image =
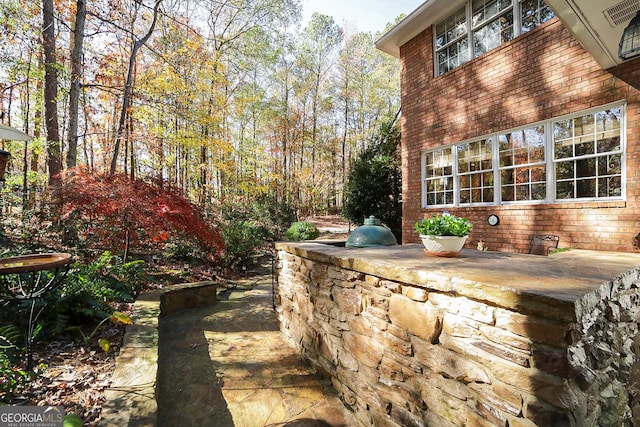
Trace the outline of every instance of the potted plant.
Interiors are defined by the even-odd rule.
[[[414,226],[424,245],[427,255],[434,256],[453,257],[459,255],[460,252],[472,230],[472,224],[465,218],[458,217],[445,212],[441,215],[437,215],[417,221]]]

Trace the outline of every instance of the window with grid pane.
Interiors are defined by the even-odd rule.
[[[430,152],[425,155],[425,181],[424,183],[426,204],[430,206],[453,204],[454,187],[453,182],[453,156],[451,147]]]
[[[457,153],[458,178],[459,184],[460,204],[492,203],[494,200],[494,187],[493,156],[493,138],[489,138],[480,140],[456,145]]]
[[[554,161],[556,184],[556,199],[561,200],[591,198],[605,198],[620,197],[622,193],[622,162],[623,150],[621,138],[622,106],[590,114],[587,114],[573,118],[553,122],[553,137]]]
[[[543,125],[537,126],[504,134],[498,135],[499,151],[499,160],[501,180],[501,201],[507,202],[545,200],[546,196],[545,129]]]
[[[423,206],[448,205],[463,205],[541,202],[553,203],[558,201],[621,200],[625,198],[625,103],[616,103],[553,119],[531,124],[526,127],[496,133],[477,139],[423,153]]]
[[[467,62],[471,59],[483,54],[551,19],[554,15],[552,11],[543,0],[467,0],[464,6],[440,22],[433,26],[434,35],[435,75],[439,76]],[[466,19],[468,10],[470,20]],[[513,23],[519,21],[519,26]]]
[[[447,18],[435,26],[435,45],[437,62],[437,66],[440,74],[450,70],[469,60],[468,49],[467,29],[465,7],[463,7]]]
[[[474,0],[472,4],[472,16],[473,38],[474,58],[486,52],[497,47],[503,43],[514,38],[513,17],[513,10],[511,0]]]
[[[546,4],[543,0],[521,0],[520,4],[521,24],[521,33],[525,33],[554,17],[554,13]]]

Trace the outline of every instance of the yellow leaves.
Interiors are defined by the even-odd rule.
[[[133,323],[132,319],[127,315],[124,313],[118,311],[114,311],[111,315],[110,317],[111,321],[115,324],[129,325]]]
[[[257,182],[252,180],[250,181],[242,181],[238,184],[238,188],[240,193],[250,197],[255,197],[266,194],[268,190],[268,186],[263,183]]]
[[[106,352],[110,350],[111,346],[111,342],[108,339],[102,338],[98,340],[98,343],[101,349]]]

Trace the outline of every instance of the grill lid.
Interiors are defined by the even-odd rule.
[[[346,247],[353,248],[375,247],[384,246],[390,246],[397,245],[397,240],[391,231],[387,228],[380,225],[380,221],[373,216],[366,218],[363,225],[355,229],[349,236],[345,245]]]

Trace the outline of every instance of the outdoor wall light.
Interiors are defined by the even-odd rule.
[[[634,57],[640,55],[640,11],[638,11],[635,17],[630,21],[629,25],[625,28],[621,39],[619,45],[618,55],[621,59],[626,60]]]

